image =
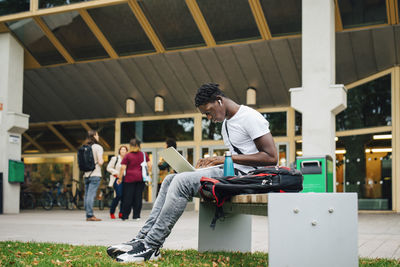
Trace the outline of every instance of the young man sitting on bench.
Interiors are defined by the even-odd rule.
[[[222,134],[224,142],[231,152],[236,172],[244,173],[254,170],[254,166],[277,165],[277,154],[275,145],[269,129],[269,122],[257,111],[249,107],[237,104],[222,93],[217,84],[209,83],[203,85],[199,88],[195,97],[195,104],[202,114],[206,115],[208,119],[214,122],[223,122],[222,129]],[[218,177],[223,176],[223,168],[211,168],[194,172],[186,172],[168,175],[164,180],[149,217],[135,238],[128,242],[108,247],[107,253],[120,262],[140,262],[159,259],[160,255],[159,250],[171,232],[173,227],[182,214],[189,200],[198,193],[201,177]],[[199,168],[223,164],[224,156],[201,158],[195,168]]]

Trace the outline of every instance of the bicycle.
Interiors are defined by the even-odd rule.
[[[41,203],[42,207],[46,210],[50,210],[55,206],[53,205],[57,205],[60,207],[66,207],[67,209],[67,204],[65,191],[61,183],[57,182],[55,185],[51,186],[46,186],[48,187],[48,191],[43,192],[41,196]]]
[[[114,197],[114,190],[111,188],[107,186],[105,187],[100,189],[99,198],[98,196],[98,201],[99,209],[103,211],[105,206],[110,207],[111,207],[111,204]]]
[[[33,193],[21,190],[20,193],[20,208],[23,209],[34,209],[36,206],[36,199]]]
[[[66,194],[67,196],[67,208],[69,209],[73,209],[73,206],[80,210],[83,208],[84,195],[84,191],[82,190],[81,189],[81,183],[79,180],[73,179],[72,178],[72,182],[75,183],[76,183],[76,188],[74,196],[72,193],[72,189],[71,191],[68,190]],[[69,185],[69,187],[72,187],[72,185]]]

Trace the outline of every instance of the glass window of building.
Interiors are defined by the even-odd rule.
[[[108,55],[97,39],[76,10],[71,12],[54,14],[41,17],[43,20],[56,37],[74,59],[78,61],[83,60],[104,58],[108,57]]]
[[[204,46],[205,43],[191,14],[184,0],[165,0],[161,1],[157,0],[138,1],[138,2],[148,20],[166,49],[170,49],[188,47]]]
[[[180,119],[154,120],[150,121],[146,121],[124,122],[121,123],[121,144],[127,144],[131,138],[137,138],[147,143],[152,142],[163,142],[169,137],[173,138],[178,141],[194,141],[194,118],[182,118]]]
[[[216,1],[212,0],[199,0],[197,2],[214,38],[217,43],[223,43],[235,41],[245,40],[260,39],[261,37],[249,4],[248,0],[220,0]]]
[[[388,126],[392,124],[391,109],[391,75],[387,75],[349,90],[347,96],[347,108],[336,116],[336,130],[339,131],[363,128],[369,127]]]
[[[66,61],[63,57],[49,40],[36,23],[30,18],[26,19],[20,20],[6,23],[9,28],[38,62],[39,64],[43,66],[55,64],[66,63]]]
[[[39,8],[49,8],[59,6],[66,5],[83,2],[90,1],[92,0],[39,0]]]
[[[136,123],[134,121],[130,121],[128,122],[122,122],[120,126],[120,134],[121,132],[120,139],[120,143],[123,144],[127,144],[131,141],[129,140],[135,137],[136,127],[135,128]]]
[[[340,8],[341,17],[344,29],[371,25],[382,24],[387,24],[386,1],[380,0],[338,0],[339,10]]]
[[[300,34],[301,32],[301,18],[302,12],[301,1],[295,0],[261,0],[260,2],[269,27],[272,37],[287,35]]]
[[[287,136],[287,112],[275,112],[271,113],[261,113],[264,117],[269,123],[269,125],[272,136],[276,137],[277,136]]]
[[[342,151],[336,155],[337,192],[357,192],[359,201],[359,209],[364,210],[392,210],[392,157],[391,132],[383,132],[381,133],[347,136],[339,137],[337,143],[337,151]]]
[[[141,52],[153,52],[155,50],[147,36],[127,3],[122,5],[118,5],[89,9],[88,12],[105,36],[119,56],[134,54]]]
[[[25,11],[29,11],[30,7],[30,0],[1,0],[0,3],[0,16],[6,15],[23,12]]]
[[[300,112],[296,111],[295,112],[295,135],[297,136],[302,135],[302,114]]]
[[[209,120],[206,118],[202,118],[202,140],[222,140],[221,130],[222,124],[223,123],[215,123],[210,120]]]

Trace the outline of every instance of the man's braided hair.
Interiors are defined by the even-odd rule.
[[[223,92],[219,89],[219,85],[215,83],[206,83],[201,86],[198,90],[195,97],[195,106],[198,107],[205,104],[210,103],[211,103],[217,100],[217,96],[225,96]]]

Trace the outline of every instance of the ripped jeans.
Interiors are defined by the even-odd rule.
[[[177,174],[171,174],[167,176],[162,183],[161,188],[148,219],[145,224],[139,232],[136,238],[143,239],[146,245],[153,248],[157,248],[161,246],[169,235],[173,227],[184,211],[189,200],[193,197],[197,195],[200,188],[200,181],[201,177],[218,177],[223,176],[223,168],[211,168],[205,170],[181,173]]]

